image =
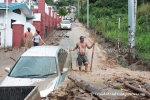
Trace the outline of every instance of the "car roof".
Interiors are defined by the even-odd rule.
[[[70,22],[70,20],[64,20],[62,21],[66,21]]]
[[[29,49],[24,53],[23,52],[22,56],[45,56],[52,57],[56,57],[58,52],[61,47],[59,46],[37,46],[33,47]]]

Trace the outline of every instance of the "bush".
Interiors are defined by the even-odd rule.
[[[119,39],[122,44],[123,47],[128,47],[128,1],[126,0],[111,0],[113,1],[107,0],[98,0],[90,4],[90,28],[96,28],[98,32],[98,33],[102,33],[102,35],[110,40],[115,42]],[[148,2],[148,0],[145,0],[145,4],[143,4],[143,0],[139,0],[138,3],[137,20],[136,35],[135,33],[136,54],[139,59],[146,60],[150,60],[150,19],[150,4],[146,2]],[[82,9],[84,8],[86,8],[86,4],[81,5],[83,6],[82,8],[80,11],[80,15],[78,16],[79,20],[80,21],[85,23],[86,21],[86,9]],[[121,20],[121,26],[119,30],[118,28],[118,18],[122,19]]]

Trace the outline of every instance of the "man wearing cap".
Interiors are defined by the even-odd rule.
[[[88,61],[86,53],[86,48],[90,49],[94,46],[95,42],[95,39],[92,45],[90,47],[85,41],[84,43],[84,38],[86,37],[82,36],[80,38],[80,42],[77,43],[75,48],[72,50],[69,51],[76,51],[74,50],[78,49],[78,55],[77,60],[79,67],[80,72],[81,71],[81,67],[83,63],[85,67],[85,71],[87,71],[88,67]]]

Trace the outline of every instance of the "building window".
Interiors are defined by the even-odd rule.
[[[19,9],[15,9],[17,10],[13,10],[14,13],[21,14],[21,10]]]
[[[11,20],[11,29],[13,27],[13,23],[17,21],[12,19]]]

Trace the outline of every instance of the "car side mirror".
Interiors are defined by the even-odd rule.
[[[5,72],[10,73],[10,70],[12,69],[8,68],[5,68]]]
[[[63,68],[62,74],[68,71],[68,68]]]

